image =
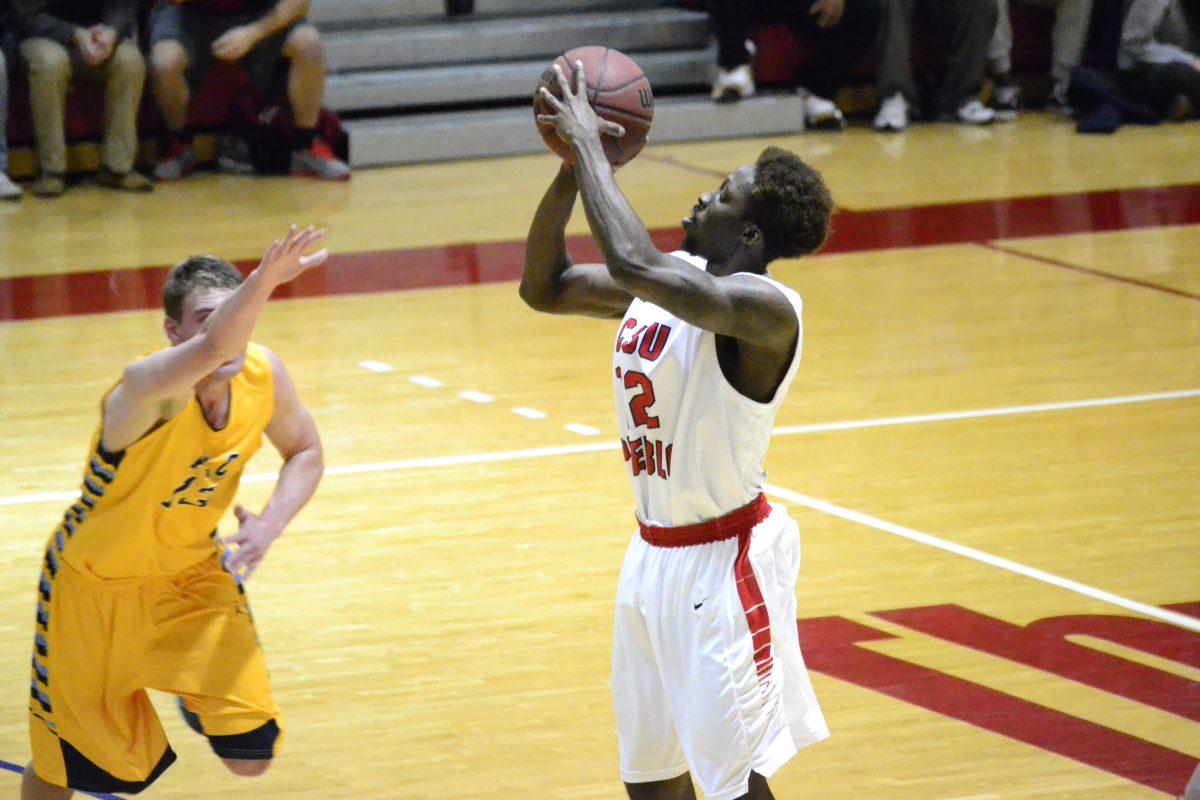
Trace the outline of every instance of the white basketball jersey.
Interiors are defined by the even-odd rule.
[[[718,362],[714,334],[686,322],[652,303],[634,298],[618,332],[613,363],[616,409],[624,459],[629,467],[639,520],[654,526],[680,526],[715,518],[742,506],[762,492],[766,476],[762,467],[775,417],[800,363],[802,324],[791,364],[771,401],[762,404],[743,395],[728,382]],[[766,276],[753,275],[777,287],[793,305],[800,325],[803,306],[798,293]],[[705,270],[705,259],[680,251],[672,255]]]

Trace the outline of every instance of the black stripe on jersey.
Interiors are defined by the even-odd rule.
[[[38,662],[36,656],[32,660],[32,666],[38,681],[47,686],[49,685],[48,678],[48,669],[40,664]]]
[[[115,473],[101,465],[97,458],[93,457],[90,461],[90,469],[95,476],[107,484],[112,482],[115,477]]]
[[[36,615],[36,623],[45,630],[48,630],[48,624],[49,618],[48,613],[39,600]]]
[[[103,496],[105,490],[94,481],[92,480],[90,476],[84,475],[84,487],[93,495],[98,498]]]
[[[124,450],[113,453],[106,450],[102,445],[98,443],[96,449],[96,455],[106,464],[115,470],[118,468],[125,454]]]
[[[39,591],[45,601],[49,602],[51,598],[51,586],[44,573],[39,580]]]
[[[54,550],[51,546],[46,552],[44,562],[52,578],[56,577],[58,569],[58,563],[56,558],[54,555]]]
[[[89,509],[94,508],[96,504],[95,500],[93,500],[85,494],[80,497],[81,502]]]

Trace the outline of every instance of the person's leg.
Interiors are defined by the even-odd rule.
[[[993,76],[1007,76],[1011,71],[1011,53],[1013,42],[1013,34],[1009,12],[1009,0],[998,0],[997,11],[997,23],[988,50],[988,66]]]
[[[10,200],[17,199],[22,195],[21,189],[8,177],[8,153],[6,133],[7,119],[8,75],[5,57],[2,49],[0,49],[0,199]]]
[[[291,166],[291,173],[328,180],[342,180],[349,177],[350,171],[346,164],[335,157],[327,143],[320,140],[317,131],[324,88],[325,66],[323,46],[316,28],[303,22],[291,30],[283,43],[281,54],[288,62],[287,94],[293,113],[296,127]]]
[[[30,101],[37,154],[41,175],[32,188],[33,193],[40,196],[56,196],[65,190],[64,178],[67,167],[67,154],[64,123],[66,98],[72,71],[71,53],[59,43],[45,38],[36,37],[22,41],[20,51],[26,64],[30,90]]]
[[[957,115],[961,121],[974,123],[990,122],[991,118],[984,119],[983,115],[964,118],[963,111],[969,106],[978,106],[978,96],[982,88],[986,73],[989,45],[995,33],[998,13],[997,0],[922,0],[929,4],[930,15],[945,32],[943,38],[947,53],[947,66],[935,100],[935,112],[939,115]]]
[[[822,29],[817,26],[814,17],[800,4],[796,10],[804,13],[793,12],[793,26],[817,38],[820,54],[809,66],[799,71],[796,76],[797,83],[820,97],[832,99],[846,82],[860,58],[876,44],[882,15],[882,0],[845,0],[843,15],[837,25],[829,29]]]
[[[1053,81],[1052,98],[1055,103],[1065,106],[1067,91],[1073,71],[1080,65],[1090,28],[1092,9],[1092,0],[1054,0],[1057,6],[1052,42],[1053,54],[1051,75]]]
[[[203,39],[193,27],[186,24],[184,8],[176,4],[160,3],[152,10],[150,18],[150,71],[152,92],[165,124],[166,132],[154,173],[158,181],[180,180],[193,170],[196,164],[196,155],[192,146],[193,134],[187,123],[191,96],[191,84],[202,72],[209,59],[200,48],[211,47],[211,41]],[[196,13],[190,12],[189,21]]]
[[[879,98],[883,100],[900,93],[911,106],[917,102],[917,92],[911,64],[912,25],[916,0],[883,0],[882,37],[879,70]]]
[[[26,765],[22,778],[20,798],[24,800],[67,800],[73,796],[73,790],[49,783],[38,776],[31,763]]]
[[[696,800],[696,793],[690,775],[686,774],[673,779],[648,783],[625,783],[626,792],[630,800]]]
[[[137,120],[146,74],[145,62],[136,44],[127,39],[118,44],[111,58],[103,67],[105,90],[105,125],[103,142],[101,182],[111,187],[129,191],[149,191],[153,186],[147,178],[133,171],[138,145]]]
[[[731,101],[752,96],[756,90],[754,82],[751,52],[746,48],[754,20],[751,5],[743,0],[710,0],[710,20],[718,45],[717,67],[718,73],[713,83],[711,97],[718,101]]]

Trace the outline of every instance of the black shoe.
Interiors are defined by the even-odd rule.
[[[474,0],[445,0],[446,15],[451,16],[464,16],[472,13],[474,8]]]
[[[187,709],[182,697],[176,697],[177,705],[180,713],[187,726],[195,732],[201,735],[205,735],[199,719],[198,715]]]

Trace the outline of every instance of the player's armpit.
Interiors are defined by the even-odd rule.
[[[722,277],[714,276],[677,257],[657,252],[645,257],[624,259],[607,267],[617,285],[640,299],[650,302],[701,328],[785,355],[791,351],[799,330],[799,321],[795,308],[782,292],[768,282],[747,274],[736,274]]]

